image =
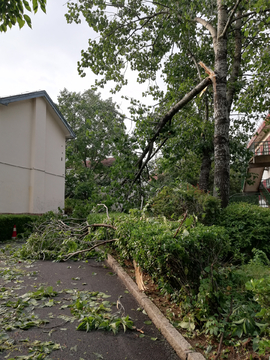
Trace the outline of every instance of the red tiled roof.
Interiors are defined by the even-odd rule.
[[[112,157],[111,158],[107,158],[101,161],[101,162],[104,166],[108,167],[112,166],[116,159]]]

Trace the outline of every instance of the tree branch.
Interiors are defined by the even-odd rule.
[[[198,63],[195,58],[195,57],[191,51],[189,49],[188,51],[190,56],[193,61],[195,66],[197,70],[199,81],[203,81],[202,80],[200,69],[198,65]]]
[[[258,14],[256,11],[253,11],[248,13],[242,14],[242,15],[235,18],[232,22],[232,23],[236,21],[245,17],[247,17],[260,14],[261,13],[265,13],[270,11],[270,8],[267,8],[269,9],[265,9],[264,11],[260,11]]]
[[[149,160],[151,160],[161,148],[166,142],[168,139],[168,137],[166,137],[154,152],[150,158]]]
[[[107,224],[93,224],[85,226],[88,228],[93,227],[101,227],[110,228],[114,230],[117,230],[117,228],[111,225]]]
[[[232,10],[230,15],[224,28],[222,34],[219,35],[218,39],[219,39],[225,36],[226,33],[230,24],[231,24],[232,17],[233,17],[236,11],[239,4],[240,4],[241,0],[237,0],[237,1]]]
[[[90,251],[94,249],[99,246],[103,245],[107,243],[115,242],[116,241],[120,239],[110,239],[112,240],[107,240],[100,243],[96,244],[90,248],[82,250],[81,250],[71,253],[65,255],[67,258],[63,261],[67,261],[68,260],[75,255],[89,251]]]
[[[212,37],[214,45],[215,48],[215,44],[217,37],[217,31],[210,23],[203,19],[198,17],[196,17],[192,20],[199,23],[205,27],[210,33]]]
[[[174,239],[176,237],[179,231],[187,216],[188,211],[186,211],[182,220],[177,230],[176,231],[176,232],[173,237]]]
[[[197,95],[212,82],[211,78],[209,77],[203,80],[177,103],[167,112],[159,122],[155,129],[155,133],[152,137],[148,142],[148,144],[141,155],[137,163],[139,166],[139,170],[134,179],[132,185],[137,181],[141,174],[148,161],[142,162],[147,153],[151,151],[151,148],[153,144],[166,124],[172,119],[174,115],[178,112]]]
[[[108,219],[111,219],[109,218],[108,207],[104,204],[97,204],[97,206],[104,206],[106,210],[106,214]]]

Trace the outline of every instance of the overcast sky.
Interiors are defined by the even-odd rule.
[[[47,0],[47,13],[45,14],[40,10],[35,14],[30,14],[32,21],[32,30],[26,25],[21,29],[15,26],[0,34],[0,52],[1,54],[0,65],[1,74],[0,79],[0,97],[18,94],[40,90],[46,90],[54,102],[57,102],[57,97],[60,91],[66,88],[70,91],[82,92],[90,88],[94,84],[95,76],[89,69],[87,72],[87,77],[82,78],[78,75],[77,68],[77,61],[80,60],[80,54],[82,49],[87,49],[88,39],[98,36],[85,24],[67,24],[64,14],[67,12],[66,0]],[[128,103],[121,99],[120,95],[113,95],[109,93],[110,85],[106,89],[101,91],[103,100],[111,96],[120,106],[123,113],[127,113],[127,109]],[[135,82],[135,76],[129,75],[130,81],[130,86],[125,88],[125,92],[128,96],[137,97],[141,91],[140,87]]]

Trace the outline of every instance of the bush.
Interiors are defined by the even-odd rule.
[[[178,238],[173,238],[180,222],[169,222],[154,218],[142,220],[131,216],[127,216],[119,219],[117,223],[117,232],[116,236],[119,240],[116,245],[122,259],[133,259],[158,282],[160,288],[170,293],[183,287],[188,287],[196,292],[200,283],[200,279],[205,267],[222,260],[226,255],[229,249],[229,242],[224,229],[220,227],[216,226],[207,227],[201,224],[194,228],[189,228],[192,219],[188,217],[183,225],[182,231],[178,233]]]
[[[270,222],[270,212],[268,208],[264,208],[246,203],[233,203],[221,211],[217,224],[225,227],[231,242],[234,252],[232,255],[237,259],[242,259],[243,262],[248,262],[253,256],[252,250],[255,248],[264,251],[268,258],[270,257],[270,238],[269,234]]]
[[[75,218],[86,219],[88,215],[91,211],[93,207],[93,205],[90,201],[86,200],[76,199],[66,198],[65,201],[65,206],[64,210],[65,214],[69,215]]]
[[[94,211],[103,211],[102,207],[97,207],[98,202],[106,205],[110,211],[116,201],[111,197],[107,194],[103,199],[98,199],[101,201],[99,201],[95,199],[84,200],[71,198],[66,198],[65,201],[65,206],[64,210],[65,214],[69,215],[73,217],[82,219],[86,219],[89,214]]]
[[[22,234],[30,229],[30,224],[38,218],[38,216],[32,215],[0,215],[0,241],[10,240],[11,239],[14,225],[16,225],[17,235],[21,235]]]
[[[166,187],[161,190],[156,197],[150,200],[146,208],[147,212],[151,215],[155,216],[159,215],[163,215],[167,218],[176,220],[187,211],[190,214],[195,214],[202,223],[206,225],[212,225],[216,220],[220,213],[220,201],[209,194],[189,184],[182,184],[179,186],[174,188]]]
[[[92,212],[87,216],[87,220],[89,224],[100,223],[107,223],[113,225],[114,225],[117,220],[121,217],[125,217],[126,216],[122,213],[115,212],[113,213],[109,213],[109,219],[107,218],[107,214],[104,212]]]

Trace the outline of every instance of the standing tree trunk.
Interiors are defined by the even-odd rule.
[[[214,145],[215,173],[214,171],[214,196],[220,197],[222,207],[226,207],[228,205],[229,193],[229,163],[230,159],[229,146],[229,121],[227,101],[226,91],[227,89],[227,76],[228,72],[227,57],[227,37],[225,29],[228,18],[226,6],[224,6],[222,0],[217,0],[218,10],[218,22],[217,35],[214,46],[215,50],[215,80],[213,84],[214,88],[214,112],[215,122]]]
[[[210,149],[206,149],[203,153],[203,157],[201,166],[200,170],[199,187],[199,188],[205,192],[209,191],[208,190],[209,181],[209,177],[210,173],[212,160],[211,159],[212,152]]]

